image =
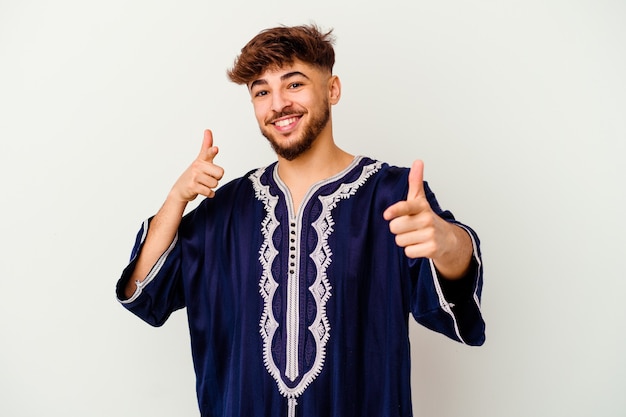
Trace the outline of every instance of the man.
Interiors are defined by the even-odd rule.
[[[314,26],[268,28],[255,37],[243,49],[228,74],[231,80],[248,87],[259,128],[276,152],[277,162],[254,171],[215,190],[224,170],[214,163],[218,150],[208,129],[198,156],[176,182],[157,214],[142,225],[129,264],[118,283],[117,294],[124,306],[152,325],[161,326],[174,310],[187,307],[201,416],[411,416],[410,355],[407,320],[410,313],[422,324],[465,344],[480,345],[484,340],[484,326],[479,306],[483,275],[476,233],[441,209],[423,177],[423,163],[417,160],[410,169],[393,167],[370,158],[350,155],[334,144],[330,108],[341,99],[340,79],[332,73],[334,54],[330,32],[322,33]],[[183,216],[187,204],[199,195],[207,196],[195,210]]]

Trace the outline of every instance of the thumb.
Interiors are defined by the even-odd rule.
[[[211,130],[207,129],[204,132],[203,142],[198,158],[199,159],[209,162],[212,162],[218,151],[218,148],[213,146],[213,138]]]
[[[424,165],[423,161],[419,160],[415,160],[412,165],[408,177],[408,187],[407,200],[412,200],[424,195],[423,178],[424,169]]]

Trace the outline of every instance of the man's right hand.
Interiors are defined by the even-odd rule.
[[[142,282],[159,258],[173,241],[176,234],[186,207],[187,203],[193,200],[200,194],[210,198],[215,195],[214,189],[223,175],[223,169],[212,162],[219,149],[213,145],[212,132],[207,129],[204,133],[204,138],[201,150],[197,158],[185,171],[176,182],[164,203],[152,220],[145,242],[137,260],[135,268],[125,288],[125,295],[128,300],[137,290],[136,282]]]
[[[219,181],[223,176],[224,172],[223,168],[213,163],[213,161],[218,152],[218,148],[213,145],[213,140],[212,133],[208,128],[204,132],[204,138],[200,152],[197,157],[193,162],[183,173],[176,182],[170,192],[170,198],[183,202],[189,202],[194,200],[198,195],[202,195],[211,198],[215,195],[214,189],[217,187]]]

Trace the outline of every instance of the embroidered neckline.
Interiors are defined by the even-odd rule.
[[[326,179],[314,183],[309,189],[305,195],[300,205],[300,209],[296,214],[294,211],[294,206],[291,194],[288,188],[278,174],[278,163],[273,164],[272,173],[274,181],[285,197],[288,211],[290,219],[299,218],[312,196],[316,194],[319,189],[324,186],[332,183],[344,177],[354,169],[365,157],[358,155],[356,155],[348,166],[336,174]]]
[[[325,272],[332,261],[332,251],[327,241],[334,230],[333,210],[341,200],[349,198],[382,166],[382,162],[375,161],[362,165],[363,157],[357,156],[347,168],[331,178],[318,182],[307,192],[295,219],[289,193],[285,185],[277,175],[277,165],[258,169],[249,176],[255,191],[255,197],[263,203],[266,215],[261,224],[263,242],[259,251],[259,260],[262,266],[262,273],[259,283],[259,290],[264,302],[264,306],[260,321],[260,333],[263,340],[263,358],[266,369],[276,382],[279,392],[288,399],[289,417],[295,416],[296,400],[322,371],[326,355],[326,346],[330,337],[330,325],[326,312],[326,305],[332,294],[332,287]],[[303,319],[299,313],[300,286],[303,282],[298,267],[280,273],[288,273],[286,278],[276,280],[272,267],[275,260],[281,253],[275,245],[275,234],[283,230],[281,226],[286,228],[291,240],[292,230],[295,235],[294,240],[285,247],[296,248],[297,258],[294,265],[300,265],[301,258],[308,255],[315,265],[315,277],[313,283],[307,289],[315,303],[316,310],[313,322],[307,329],[315,344],[315,353],[312,365],[304,369],[298,358],[300,336],[299,331]],[[274,315],[273,306],[280,281],[287,284],[287,299],[283,314],[287,316],[285,332],[286,338],[280,345],[281,349],[285,349],[285,369],[281,369],[275,361],[272,350],[275,334],[280,325]],[[276,212],[279,207],[280,196],[271,193],[267,175],[263,181],[264,174],[271,174],[273,180],[286,199],[289,221],[289,225],[281,225]],[[316,247],[308,254],[302,253],[301,242],[302,227],[310,227],[317,237]],[[302,225],[302,219],[308,205],[315,195],[321,204],[321,213],[308,225]],[[356,179],[348,183],[340,182],[361,165],[361,171]],[[318,195],[321,188],[334,182],[338,183],[328,195]]]

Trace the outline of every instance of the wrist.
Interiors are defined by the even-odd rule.
[[[463,277],[466,273],[470,265],[473,252],[470,236],[466,230],[452,223],[448,223],[449,229],[444,247],[440,254],[437,258],[433,258],[436,267],[443,277],[449,279],[457,279]]]

